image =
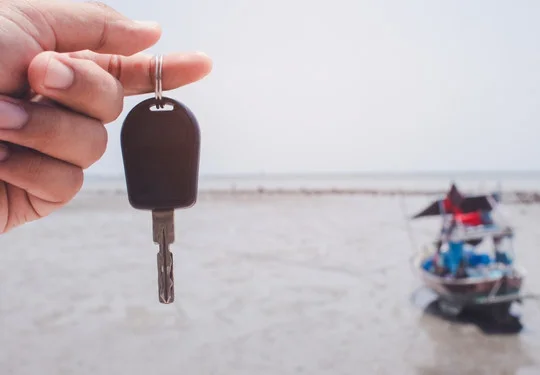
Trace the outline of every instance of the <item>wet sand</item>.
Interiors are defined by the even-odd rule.
[[[409,299],[419,284],[407,263],[412,252],[399,197],[374,197],[358,195],[253,195],[202,194],[195,208],[176,212],[176,241],[172,248],[175,255],[176,303],[162,306],[157,299],[156,248],[151,239],[150,213],[132,210],[124,195],[81,194],[71,205],[49,217],[0,236],[0,374],[5,375],[65,374],[90,375],[120,374],[133,375],[220,374],[235,375],[342,374],[443,375],[452,374],[539,374],[540,366],[540,302],[528,301],[520,308],[524,330],[516,335],[485,335],[476,325],[452,323],[426,313]],[[517,229],[516,250],[530,273],[525,285],[527,291],[540,292],[540,229],[540,205],[512,205],[505,208]],[[417,243],[430,239],[437,222],[424,221],[413,226]],[[429,198],[408,197],[405,204],[410,212],[422,207]]]

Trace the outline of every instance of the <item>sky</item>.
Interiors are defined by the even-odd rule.
[[[163,38],[148,52],[203,51],[215,61],[212,73],[202,81],[165,93],[183,103],[193,111],[201,127],[201,174],[346,173],[387,171],[496,170],[540,170],[540,2],[523,0],[518,2],[501,1],[383,0],[281,0],[265,1],[243,0],[163,0],[151,2],[138,2],[131,0],[104,0],[107,4],[134,19],[159,21],[163,29]],[[127,98],[123,114],[108,126],[109,143],[106,155],[87,172],[96,175],[123,175],[119,133],[125,114],[147,95]]]

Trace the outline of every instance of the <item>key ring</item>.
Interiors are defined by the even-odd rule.
[[[162,84],[163,62],[163,55],[154,55],[155,61],[155,98],[157,102],[156,105],[157,108],[164,108],[162,101],[163,97],[162,92],[163,88]]]

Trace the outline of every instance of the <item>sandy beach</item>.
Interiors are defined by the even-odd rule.
[[[520,307],[524,329],[519,335],[485,335],[476,325],[452,323],[426,313],[410,299],[412,294],[420,285],[407,262],[413,251],[404,220],[399,197],[375,197],[360,195],[326,195],[202,194],[195,208],[176,212],[176,241],[173,247],[175,264],[176,302],[170,306],[157,303],[156,247],[151,240],[150,213],[132,210],[124,194],[84,193],[62,210],[45,219],[20,228],[0,237],[0,374],[94,375],[117,374],[141,375],[212,374],[234,375],[343,374],[441,375],[454,374],[540,374],[540,301],[527,301]],[[504,208],[516,227],[516,252],[529,271],[525,290],[540,293],[540,228],[540,205],[510,205]],[[425,221],[414,225],[414,242],[429,241],[437,222]],[[430,198],[418,196],[405,199],[409,211],[421,208]]]

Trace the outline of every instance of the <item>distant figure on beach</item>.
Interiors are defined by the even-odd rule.
[[[101,158],[106,148],[107,134],[104,124],[114,121],[121,113],[125,96],[154,92],[152,56],[139,53],[157,42],[161,35],[160,26],[153,22],[141,22],[132,20],[103,4],[66,1],[5,0],[0,3],[0,133],[0,234],[25,223],[45,216],[69,202],[81,188],[83,181],[83,171]],[[164,90],[169,90],[200,80],[211,71],[212,61],[203,53],[175,53],[164,56]]]

